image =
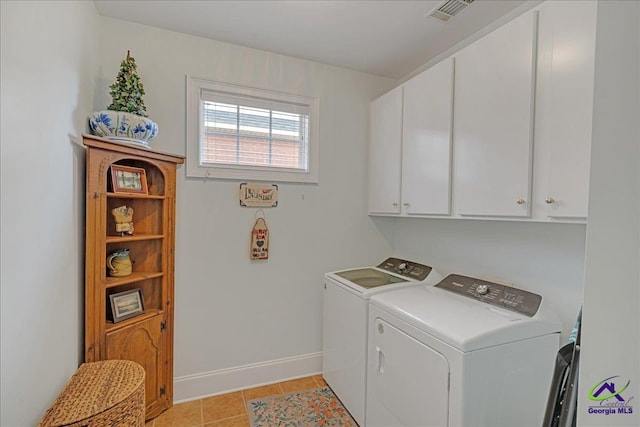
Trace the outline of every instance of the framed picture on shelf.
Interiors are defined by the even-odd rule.
[[[144,298],[143,297],[142,289],[141,288],[130,290],[109,295],[113,323],[116,323],[129,318],[134,317],[145,312]]]
[[[148,190],[145,169],[113,164],[110,168],[111,172],[112,187],[114,193],[125,193],[148,194]]]

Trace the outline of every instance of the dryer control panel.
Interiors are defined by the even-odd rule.
[[[540,306],[542,299],[540,295],[508,286],[461,275],[451,274],[446,277],[439,283],[434,286],[443,289],[496,306],[522,314],[531,317],[536,314]]]
[[[431,271],[432,267],[396,258],[389,258],[376,267],[378,268],[413,279],[413,280],[422,281],[426,279]]]

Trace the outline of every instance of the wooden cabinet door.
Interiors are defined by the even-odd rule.
[[[163,349],[163,315],[158,315],[106,334],[106,359],[112,359],[133,360],[144,367],[146,375],[145,387],[146,399],[146,419],[152,418],[171,405],[167,400],[166,383],[169,380],[166,375],[167,357],[166,353]]]
[[[451,138],[453,90],[453,58],[450,58],[430,68],[407,82],[404,86],[402,145],[402,212],[409,214],[425,214],[446,215],[450,214],[451,175]]]
[[[587,218],[587,213],[591,142],[595,54],[595,32],[597,3],[590,1],[574,1],[570,2],[546,2],[540,7],[539,40],[540,59],[538,84],[539,92],[537,111],[536,143],[548,144],[548,155],[540,162],[548,162],[547,182],[536,194],[536,202],[548,217],[563,218]],[[536,178],[536,183],[544,181]]]
[[[402,87],[398,87],[371,102],[370,109],[369,180],[369,212],[374,213],[383,213],[392,214],[400,212],[401,147],[402,117]]]
[[[530,215],[530,203],[532,156],[534,83],[536,13],[527,13],[492,32],[456,54],[455,93],[454,111],[455,207],[457,214],[464,215],[525,217]]]

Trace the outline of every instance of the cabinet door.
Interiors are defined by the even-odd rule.
[[[456,212],[462,215],[475,215],[524,217],[530,215],[530,201],[532,154],[535,47],[536,13],[528,13],[499,28],[461,51],[456,57],[454,123],[455,171],[454,175]]]
[[[369,212],[374,213],[400,213],[401,146],[402,118],[402,87],[398,87],[371,102],[370,109],[370,135],[369,158]]]
[[[158,414],[168,407],[166,388],[166,356],[163,350],[162,339],[163,335],[162,328],[163,315],[159,315],[106,334],[106,359],[119,359],[135,361],[144,367],[146,374],[145,386],[147,419]]]
[[[453,93],[453,57],[436,65],[410,80],[404,86],[402,149],[402,210],[408,214],[429,214],[446,215],[450,213],[452,99]]]
[[[548,145],[548,184],[537,192],[538,203],[549,217],[568,218],[586,218],[587,212],[591,140],[595,51],[595,31],[597,3],[591,1],[547,2],[540,7],[540,38],[539,95],[537,118],[536,140]]]

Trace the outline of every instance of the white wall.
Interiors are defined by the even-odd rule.
[[[640,110],[640,2],[606,1],[598,4],[593,134],[589,214],[586,241],[585,293],[579,390],[578,422],[580,426],[640,426],[640,350],[638,346],[640,331],[639,299],[640,295]],[[616,391],[620,391],[629,380],[629,387],[620,394],[624,402],[614,398],[598,402],[589,399],[590,390],[605,381],[615,384]],[[599,409],[613,403],[618,405],[625,404],[632,413],[610,415],[589,413],[590,406]]]
[[[111,19],[104,18],[102,22],[101,69],[102,93],[96,94],[96,109],[105,108],[109,100],[107,86],[115,77],[120,62],[128,49],[135,58],[147,93],[145,100],[150,117],[159,123],[159,136],[151,143],[156,148],[179,154],[185,153],[185,75],[320,98],[320,185],[279,184],[279,207],[264,210],[270,233],[270,260],[250,262],[248,252],[250,232],[255,221],[256,209],[239,207],[238,194],[240,181],[186,179],[184,167],[179,170],[177,204],[175,356],[175,397],[178,401],[285,378],[319,372],[321,368],[321,288],[325,271],[375,263],[391,254],[390,220],[370,220],[366,214],[366,170],[368,102],[393,85],[394,81],[330,66]]]
[[[585,224],[560,224],[478,220],[398,218],[395,227],[395,245],[396,255],[435,266],[442,275],[455,273],[510,282],[513,286],[541,294],[560,316],[563,324],[562,342],[566,342],[582,303],[584,264]]]
[[[247,248],[256,210],[238,207],[238,182],[187,180],[181,167],[178,185],[175,368],[177,401],[318,370],[321,345],[321,284],[324,271],[375,263],[391,253],[432,264],[445,274],[452,272],[505,279],[554,299],[561,308],[566,337],[580,304],[584,265],[585,225],[460,220],[371,218],[366,216],[366,134],[368,101],[391,87],[395,82],[338,68],[96,16],[92,2],[1,2],[2,105],[1,140],[1,426],[34,425],[82,360],[82,325],[84,206],[84,151],[74,143],[85,129],[86,114],[109,104],[108,90],[128,49],[136,59],[147,93],[145,99],[151,117],[160,124],[160,136],[151,144],[158,149],[180,154],[185,152],[185,74],[319,97],[322,106],[320,185],[280,184],[280,207],[265,210],[272,237],[270,261],[249,262]],[[638,339],[638,240],[638,165],[638,128],[621,126],[608,115],[594,121],[594,168],[590,212],[585,300],[585,329],[585,386],[600,379],[620,355],[604,363],[613,347]],[[615,61],[599,56],[600,84],[610,81],[612,94],[624,100],[627,93],[638,93],[638,58],[614,50]],[[628,2],[636,15],[621,11],[599,18],[601,53],[623,42],[614,40],[618,31],[638,30],[638,3]],[[625,325],[610,338],[607,326],[619,312],[611,304],[611,293],[619,301],[624,290],[637,303],[623,317]],[[616,113],[638,116],[637,98],[620,104]],[[628,188],[627,199],[604,199],[609,188]],[[623,39],[638,51],[640,35],[622,33]],[[595,110],[603,114],[618,101],[601,100]],[[627,370],[637,397],[638,371]],[[611,220],[609,202],[625,215]],[[639,360],[637,344],[633,355],[616,366]],[[605,354],[593,349],[609,341]],[[620,79],[618,63],[627,66]],[[33,125],[33,116],[44,125]],[[601,86],[601,96],[610,88]]]
[[[27,426],[36,424],[83,359],[83,311],[84,151],[77,143],[81,133],[85,131],[87,114],[91,112],[99,25],[97,13],[92,2],[2,2],[0,6],[1,24],[1,244],[1,426]]]

